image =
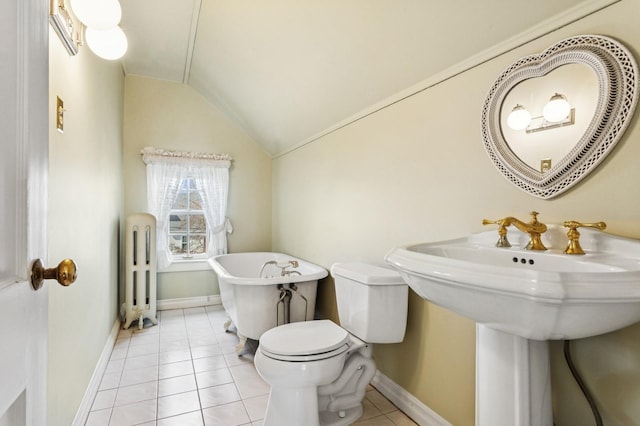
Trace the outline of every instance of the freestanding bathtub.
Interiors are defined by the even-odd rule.
[[[314,319],[317,282],[328,275],[327,269],[283,253],[261,252],[249,252],[218,255],[208,260],[209,264],[217,274],[222,304],[230,320],[224,327],[229,329],[231,321],[235,326],[240,342],[237,348],[238,355],[242,351],[247,338],[258,340],[265,331],[287,322],[296,322]]]

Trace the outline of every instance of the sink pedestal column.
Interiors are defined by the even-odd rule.
[[[553,426],[551,402],[550,366],[549,361],[548,342],[531,340],[492,329],[486,326],[478,324],[476,330],[476,426]]]

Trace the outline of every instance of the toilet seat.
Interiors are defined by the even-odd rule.
[[[329,320],[317,320],[313,321],[299,322],[283,325],[266,331],[260,338],[259,350],[266,356],[277,360],[299,362],[315,361],[329,358],[343,353],[349,349],[351,338],[348,332]]]

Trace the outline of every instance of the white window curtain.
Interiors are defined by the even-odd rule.
[[[229,181],[229,169],[232,158],[225,154],[209,154],[175,151],[167,151],[156,148],[147,147],[141,151],[147,170],[147,210],[156,217],[157,225],[157,262],[158,270],[165,270],[171,265],[172,261],[168,246],[169,220],[169,213],[176,199],[181,180],[189,177],[193,179],[197,190],[201,193],[207,224],[207,257],[227,253],[227,233],[232,233],[232,225],[226,216]]]

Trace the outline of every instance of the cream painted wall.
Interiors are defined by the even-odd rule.
[[[636,167],[640,152],[638,114],[612,155],[580,185],[554,200],[538,200],[512,186],[492,164],[483,148],[480,127],[480,110],[488,89],[496,77],[512,62],[525,55],[537,53],[565,37],[585,33],[606,34],[621,40],[640,59],[640,28],[636,23],[640,12],[640,1],[625,0],[438,84],[278,158],[273,161],[273,250],[290,253],[329,268],[332,262],[358,260],[382,264],[385,253],[396,245],[445,239],[483,230],[481,219],[513,215],[526,220],[530,211],[540,211],[540,221],[557,224],[565,220],[606,221],[611,234],[640,238],[640,168]],[[430,304],[411,293],[407,336],[402,344],[377,346],[374,353],[380,370],[456,426],[474,425],[475,328],[472,322]],[[601,407],[605,424],[640,424],[640,324],[618,332],[574,342],[574,356]],[[552,345],[555,422],[557,426],[594,423],[589,410],[567,372],[558,344]],[[336,320],[332,280],[325,280],[319,288],[319,311]]]
[[[146,169],[139,152],[143,147],[152,146],[166,149],[229,154],[233,159],[230,171],[230,182],[228,214],[235,231],[227,237],[230,252],[271,250],[271,158],[254,141],[216,108],[206,101],[202,96],[186,85],[136,76],[127,76],[125,80],[124,143],[125,215],[146,210]],[[158,300],[203,296],[219,293],[216,275],[208,268],[204,271],[159,273],[158,278]]]
[[[123,206],[122,185],[122,125],[124,80],[121,64],[98,59],[85,46],[75,58],[69,56],[54,32],[50,30],[49,84],[50,90],[50,113],[48,229],[48,257],[52,267],[65,257],[74,258],[78,267],[78,279],[72,286],[65,288],[49,281],[48,419],[48,425],[71,425],[117,316],[119,229]],[[56,96],[63,98],[65,110],[64,135],[55,131],[55,114]]]

